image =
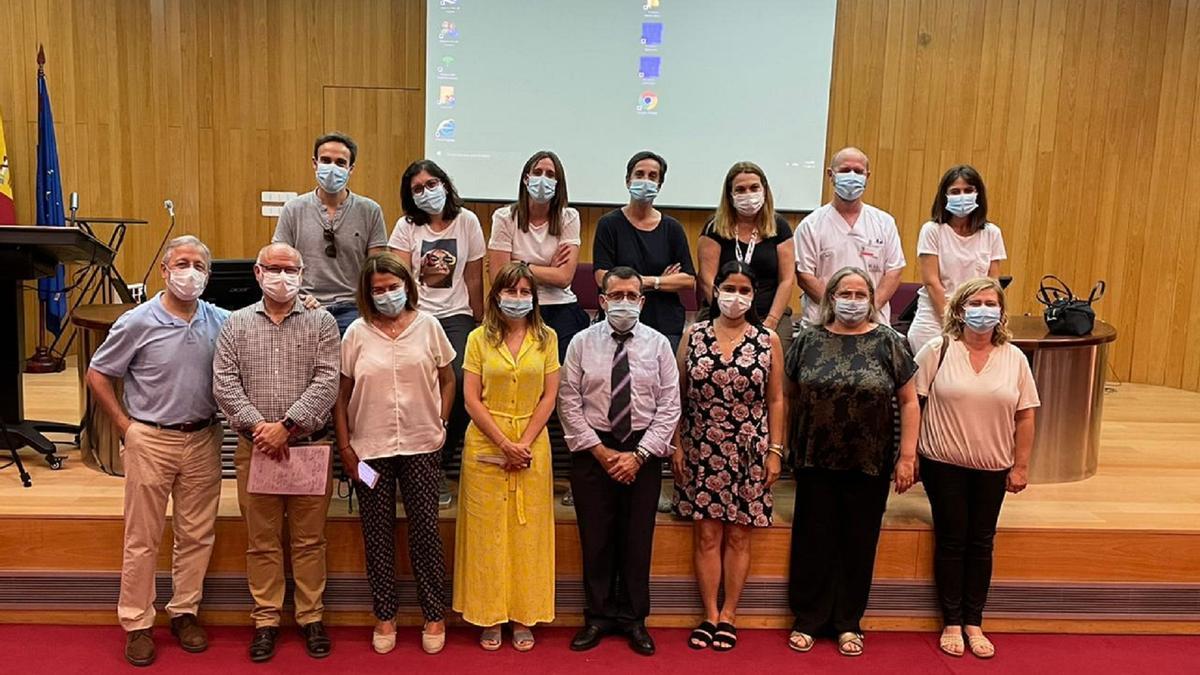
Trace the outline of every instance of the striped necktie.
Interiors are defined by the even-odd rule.
[[[619,443],[624,443],[632,433],[632,412],[631,379],[628,351],[625,344],[632,335],[631,332],[613,332],[612,336],[617,344],[612,363],[611,396],[609,410],[609,418],[611,425],[611,433]]]

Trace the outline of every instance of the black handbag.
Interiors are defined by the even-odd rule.
[[[1092,304],[1103,297],[1106,287],[1104,280],[1099,280],[1086,299],[1077,298],[1069,287],[1055,275],[1046,275],[1041,280],[1037,298],[1045,307],[1043,314],[1048,331],[1055,335],[1080,336],[1091,334],[1094,326],[1095,316]]]

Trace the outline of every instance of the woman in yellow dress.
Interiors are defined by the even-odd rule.
[[[456,537],[453,606],[471,624],[483,627],[479,644],[490,652],[501,648],[503,623],[512,622],[514,649],[527,652],[535,646],[531,625],[554,620],[555,548],[551,454],[546,424],[555,406],[559,380],[558,346],[554,331],[545,326],[539,314],[536,279],[525,263],[509,262],[497,274],[486,301],[483,324],[468,337],[464,366],[464,401],[472,421],[465,436]]]

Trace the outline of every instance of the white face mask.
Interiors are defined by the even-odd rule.
[[[538,203],[547,203],[552,200],[556,192],[557,180],[546,176],[531,176],[527,177],[526,189],[531,199]]]
[[[733,203],[735,208],[740,215],[747,217],[755,215],[762,209],[765,200],[763,192],[749,192],[748,193],[736,194],[732,197]]]
[[[269,272],[263,271],[260,285],[265,295],[276,302],[287,303],[295,299],[300,289],[300,274],[290,274],[283,272]]]
[[[752,303],[751,297],[736,293],[722,292],[718,292],[717,303],[721,313],[728,318],[733,319],[737,319],[743,316],[748,310]]]
[[[431,189],[427,188],[420,194],[414,195],[414,203],[422,210],[431,215],[438,215],[442,213],[447,199],[446,191],[444,186],[440,185]]]
[[[633,329],[640,317],[641,307],[639,301],[618,301],[616,302],[608,302],[605,311],[606,318],[612,328],[619,332],[627,332]]]
[[[202,295],[207,283],[208,275],[203,271],[190,267],[185,269],[170,269],[166,284],[168,291],[177,298],[186,302],[196,301]]]

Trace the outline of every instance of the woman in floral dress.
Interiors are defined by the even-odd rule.
[[[761,325],[753,306],[755,277],[748,264],[731,260],[715,276],[713,305],[721,311],[714,319],[693,324],[680,343],[679,360],[684,408],[672,461],[676,485],[674,504],[676,514],[694,521],[694,558],[697,580],[705,610],[705,620],[690,634],[689,647],[727,651],[737,644],[736,609],[750,565],[750,536],[753,528],[771,526],[773,501],[771,489],[781,470],[784,427],[783,356],[778,335]],[[717,594],[724,580],[724,606],[718,607]]]

